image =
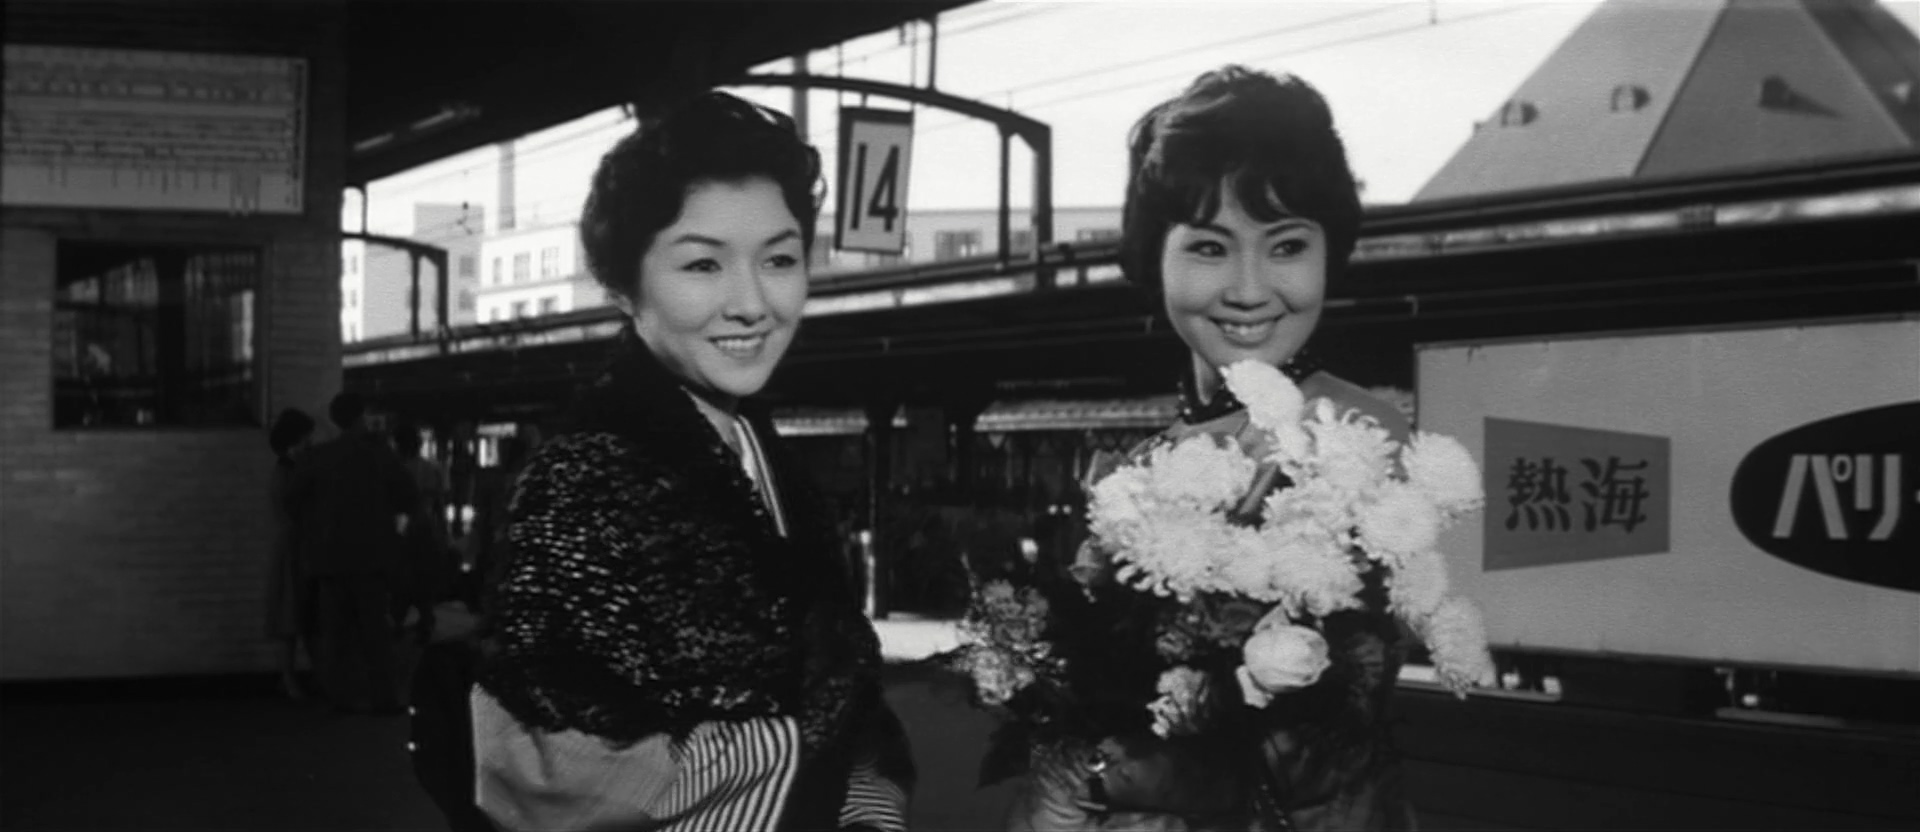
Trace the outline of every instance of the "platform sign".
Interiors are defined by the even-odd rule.
[[[1418,426],[1459,438],[1484,466],[1486,509],[1442,537],[1455,588],[1481,605],[1495,646],[1920,675],[1920,316],[1872,320],[1426,345],[1418,347]]]
[[[9,44],[4,47],[4,140],[0,147],[0,205],[23,206],[296,214],[303,212],[307,62],[299,58]]]
[[[905,251],[906,210],[913,126],[911,112],[842,107],[840,119],[838,182],[836,205],[836,249],[897,254]]]

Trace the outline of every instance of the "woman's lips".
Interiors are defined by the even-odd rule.
[[[716,337],[709,339],[721,353],[739,359],[750,359],[758,357],[768,341],[767,332],[749,335]]]
[[[1256,322],[1238,322],[1215,319],[1214,322],[1228,342],[1237,346],[1256,347],[1265,343],[1271,336],[1280,318],[1276,317]]]

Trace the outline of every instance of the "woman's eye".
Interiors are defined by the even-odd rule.
[[[800,261],[797,257],[789,254],[776,254],[769,258],[768,265],[773,268],[782,269],[792,268],[798,265]]]
[[[1275,244],[1274,250],[1275,254],[1290,257],[1297,256],[1307,251],[1309,247],[1309,241],[1298,237],[1284,239]]]
[[[720,265],[717,260],[710,258],[700,258],[686,264],[683,268],[685,271],[705,273],[710,273],[720,271]]]
[[[1197,240],[1188,244],[1186,252],[1204,257],[1220,257],[1226,254],[1226,247],[1219,242],[1211,240]]]

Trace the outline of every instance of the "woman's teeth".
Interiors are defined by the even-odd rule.
[[[1230,340],[1255,343],[1264,341],[1273,328],[1276,319],[1270,320],[1255,324],[1247,324],[1221,321],[1217,322],[1222,331]]]
[[[756,353],[765,343],[767,339],[765,334],[734,337],[723,337],[710,339],[721,352],[742,357],[749,357]]]

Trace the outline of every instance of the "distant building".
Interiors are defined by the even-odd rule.
[[[341,329],[344,342],[408,333],[413,323],[413,257],[404,251],[350,239],[342,242]],[[482,207],[431,203],[416,203],[411,239],[448,249],[448,325],[459,326],[475,322],[480,272],[480,248],[485,232],[485,213]],[[421,260],[419,273],[419,322],[422,333],[434,332],[438,325],[438,277],[430,261]]]
[[[607,295],[588,273],[575,222],[506,230],[483,239],[478,248],[481,276],[475,291],[475,323],[490,323],[566,312],[607,304]]]

